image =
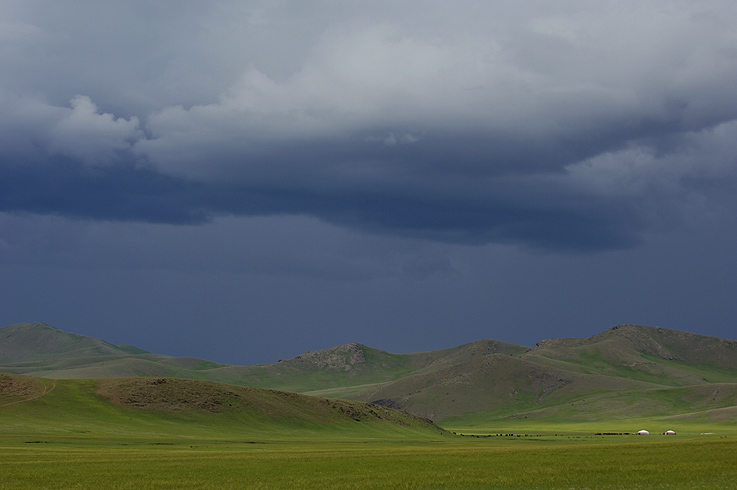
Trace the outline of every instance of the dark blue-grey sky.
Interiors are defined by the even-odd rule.
[[[0,324],[40,320],[62,329],[171,355],[190,355],[228,363],[256,364],[353,341],[396,352],[439,349],[487,337],[531,346],[542,338],[592,335],[619,323],[643,323],[735,339],[737,215],[737,5],[730,1],[371,1],[92,1],[5,0],[0,11]]]

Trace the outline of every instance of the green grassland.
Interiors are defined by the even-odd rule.
[[[0,328],[0,371],[63,379],[135,376],[151,376],[214,381],[234,385],[268,388],[316,396],[371,402],[402,410],[443,423],[479,427],[491,421],[502,424],[506,418],[551,420],[564,419],[579,423],[602,420],[615,421],[639,417],[684,418],[737,423],[737,341],[642,325],[621,325],[587,338],[547,339],[530,348],[493,340],[481,340],[443,350],[406,354],[395,354],[355,343],[304,354],[271,364],[248,366],[229,366],[194,358],[177,358],[150,353],[128,346],[115,346],[99,339],[68,333],[43,324],[18,324]]]
[[[68,380],[55,380],[0,374],[0,434],[32,434],[38,438],[71,437],[79,434],[113,438],[125,437],[168,438],[209,437],[213,434],[229,434],[240,437],[277,433],[293,436],[310,436],[316,433],[338,437],[357,435],[369,437],[420,437],[444,432],[428,420],[382,407],[358,402],[311,397],[286,392],[225,385],[213,382],[164,378],[123,378]]]
[[[315,436],[304,439],[246,441],[194,439],[185,444],[175,442],[169,445],[143,438],[120,441],[86,440],[23,444],[9,443],[0,439],[0,489],[17,490],[43,488],[66,489],[312,489],[688,489],[737,489],[737,444],[734,440],[648,439],[632,437],[607,442],[569,438],[526,440],[460,438],[434,441],[394,440],[365,441],[360,439],[340,440]]]
[[[427,421],[382,407],[344,400],[327,399],[199,381],[153,378],[62,380],[0,375],[0,489],[19,490],[44,488],[63,489],[429,489],[722,489],[737,488],[737,428],[732,422],[703,419],[657,420],[645,418],[620,419],[610,426],[599,421],[571,422],[567,417],[525,418],[497,418],[475,426],[449,425],[445,431]],[[602,431],[634,432],[643,428],[656,432],[676,428],[678,436],[594,435]]]
[[[491,353],[520,354],[529,348],[493,340],[481,340],[460,346],[436,351],[407,354],[395,354],[356,343],[338,346],[315,352],[308,352],[294,358],[269,364],[242,366],[220,364],[191,357],[177,358],[148,352],[128,346],[115,346],[99,339],[69,333],[41,323],[13,324],[0,329],[0,371],[59,379],[141,376],[153,376],[208,380],[237,385],[269,388],[301,393],[316,393],[323,390],[331,390],[337,395],[346,395],[360,390],[364,387],[393,381],[411,375],[426,375]]]
[[[69,333],[41,324],[20,324],[0,329],[0,370],[43,377],[0,374],[0,489],[172,489],[311,489],[727,489],[737,486],[737,342],[653,327],[623,325],[586,339],[547,339],[530,348],[487,339],[440,351],[397,355],[358,344],[344,345],[261,366],[228,366],[193,358],[172,358]],[[644,428],[651,436],[632,435]],[[675,429],[677,436],[658,435]]]

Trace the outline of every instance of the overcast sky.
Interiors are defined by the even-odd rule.
[[[591,336],[619,323],[642,323],[735,339],[737,300],[737,8],[734,0],[580,1],[293,0],[179,1],[1,0],[0,5],[0,324],[41,321],[63,329],[161,353],[238,364],[264,363],[353,341],[398,353],[450,347],[485,337],[531,346],[543,338]]]

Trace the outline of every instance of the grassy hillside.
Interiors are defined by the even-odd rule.
[[[411,376],[353,393],[353,398],[382,403],[441,421],[461,421],[472,425],[491,420],[538,418],[552,421],[560,419],[574,421],[628,419],[634,417],[686,417],[737,421],[737,342],[660,328],[624,324],[587,339],[554,339],[543,341],[520,355],[509,356],[490,354],[426,374]]]
[[[208,380],[245,386],[263,387],[287,391],[342,396],[361,390],[363,386],[388,382],[413,374],[430,372],[493,353],[520,354],[529,348],[493,340],[483,340],[448,349],[422,353],[396,354],[354,343],[303,354],[294,358],[271,364],[248,366],[225,365],[194,358],[178,358],[145,352],[130,346],[115,346],[93,338],[67,333],[44,324],[18,324],[0,328],[0,339],[11,339],[0,346],[0,371],[59,379],[140,376],[156,376]],[[107,350],[98,349],[99,343],[105,343]],[[77,345],[73,350],[64,348],[71,345]]]
[[[347,400],[332,400],[270,390],[225,385],[213,382],[164,378],[117,378],[74,380],[55,380],[0,374],[0,434],[32,434],[61,437],[89,434],[98,437],[185,437],[189,436],[236,437],[262,434],[292,436],[299,434],[348,435],[366,437],[408,437],[438,436],[443,431],[427,420],[378,406]]]
[[[483,340],[448,349],[421,353],[403,354],[391,353],[356,343],[339,346],[324,350],[311,352],[273,364],[254,366],[231,366],[212,370],[210,375],[230,383],[254,386],[275,388],[309,394],[329,396],[348,397],[366,387],[394,381],[408,376],[435,371],[495,352],[502,352],[507,354],[524,352],[528,348],[492,340]]]
[[[0,338],[16,338],[0,350],[1,355],[12,346],[20,346],[18,352],[30,352],[20,340],[30,342],[41,354],[29,354],[23,363],[21,354],[14,354],[15,363],[0,362],[0,371],[38,375],[50,378],[93,378],[136,376],[172,377],[215,381],[235,385],[268,388],[323,397],[353,399],[403,410],[441,422],[452,420],[474,425],[494,421],[498,424],[510,420],[616,420],[636,416],[686,417],[737,422],[737,400],[734,395],[737,382],[737,342],[662,328],[623,324],[591,337],[543,340],[532,348],[491,340],[482,340],[444,350],[398,355],[355,343],[312,352],[272,364],[249,366],[229,366],[196,359],[163,356],[59,331],[40,324],[21,324],[0,329]],[[70,348],[48,347],[32,335],[39,331],[39,339],[62,338]]]
[[[263,366],[226,366],[198,359],[162,356],[83,337],[68,339],[69,351],[37,342],[30,361],[19,355],[0,367],[42,372],[46,377],[0,374],[0,489],[71,488],[291,488],[521,488],[639,488],[736,488],[737,376],[734,341],[629,324],[586,339],[552,339],[529,348],[485,340],[441,351],[395,355],[355,343]],[[366,399],[433,416],[447,429],[478,437],[459,437],[419,418],[381,406],[207,381],[219,377],[316,393]],[[73,335],[27,324],[1,333],[0,354],[37,329],[47,341]],[[601,433],[633,433],[642,428],[657,434],[673,428],[679,436],[610,436]],[[147,373],[176,373],[177,379],[162,375],[140,377]],[[110,377],[123,371],[138,377]]]
[[[130,345],[114,345],[97,338],[66,332],[42,323],[20,323],[0,328],[0,371],[15,374],[21,374],[60,379],[139,376],[158,376],[179,377],[189,379],[208,379],[208,375],[203,373],[226,365],[189,357],[179,358],[151,353]]]
[[[541,342],[524,355],[525,358],[558,366],[562,362],[569,368],[585,374],[597,373],[670,385],[687,385],[734,380],[737,372],[737,341],[694,334],[664,328],[635,325],[621,325],[593,337],[580,339],[552,339]],[[556,365],[549,361],[559,361]]]
[[[130,354],[130,346],[121,348],[99,339],[76,334],[68,333],[42,323],[33,323],[29,324],[15,324],[0,329],[0,364],[41,362],[50,360],[78,358],[86,358],[98,356],[120,356]]]
[[[493,433],[494,437],[460,437],[411,416],[360,403],[322,399],[281,392],[223,385],[210,382],[157,378],[62,380],[0,375],[0,490],[129,488],[142,489],[194,488],[201,489],[377,489],[498,488],[528,490],[544,488],[637,489],[687,488],[718,489],[735,488],[737,447],[734,425],[715,434],[699,435],[700,426],[690,420],[662,427],[678,429],[678,437],[603,436],[594,434],[602,424],[533,422],[523,427],[507,425],[514,433],[497,436],[503,425],[495,425],[492,430],[476,427],[472,433]],[[608,428],[631,431],[639,429],[664,430],[636,418]]]

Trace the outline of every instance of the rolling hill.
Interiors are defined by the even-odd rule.
[[[199,359],[162,356],[128,346],[116,346],[97,339],[67,333],[42,324],[18,324],[0,329],[0,371],[52,378],[96,378],[130,376],[154,376],[207,380],[234,385],[268,388],[323,397],[350,399],[396,408],[444,423],[452,421],[466,424],[519,419],[552,419],[580,421],[649,416],[728,421],[737,421],[737,341],[648,326],[621,325],[589,338],[546,339],[531,348],[492,340],[482,340],[444,350],[400,355],[354,343],[308,353],[276,363],[252,366],[223,365]]]
[[[21,323],[0,328],[0,371],[8,373],[23,374],[61,379],[139,376],[161,376],[180,377],[190,379],[206,379],[206,376],[198,376],[198,372],[220,367],[224,365],[200,359],[185,357],[180,358],[156,354],[128,345],[114,345],[97,338],[66,332],[42,323]]]
[[[346,435],[366,437],[417,437],[442,435],[443,431],[428,420],[384,407],[354,401],[319,398],[279,391],[228,385],[213,382],[170,378],[107,378],[72,380],[51,380],[18,375],[0,374],[0,434],[32,433],[38,435],[72,437],[76,434],[92,434],[96,437],[183,437],[198,436],[202,437],[285,436],[308,436],[314,433],[338,436]]]
[[[526,418],[556,418],[577,421],[640,416],[730,417],[737,421],[737,342],[667,329],[623,324],[593,337],[581,339],[552,339],[540,342],[534,347],[519,355],[490,354],[428,374],[421,373],[352,394],[351,399],[374,400],[438,420],[453,418],[486,420],[503,417]]]

